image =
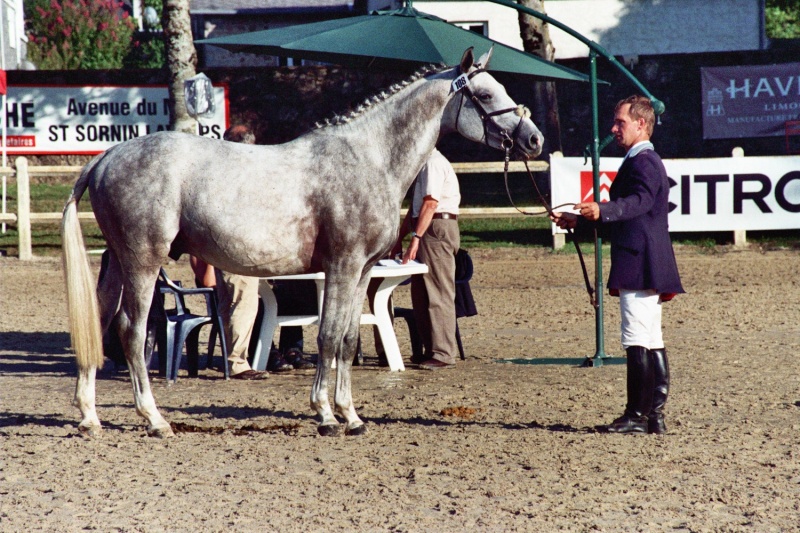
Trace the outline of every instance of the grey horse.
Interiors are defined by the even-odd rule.
[[[338,435],[342,429],[328,400],[328,379],[336,357],[335,410],[345,421],[344,433],[355,436],[367,430],[354,409],[351,393],[351,366],[359,333],[359,320],[372,265],[389,252],[398,237],[399,211],[405,194],[441,136],[454,130],[467,138],[529,158],[540,154],[543,138],[524,107],[515,105],[501,84],[484,70],[491,56],[491,49],[476,62],[469,48],[458,67],[425,70],[368,101],[349,115],[341,116],[286,144],[266,146],[239,144],[174,132],[161,132],[123,142],[93,159],[83,170],[64,209],[61,231],[72,344],[79,369],[74,403],[83,415],[78,429],[89,436],[102,430],[95,406],[95,370],[103,364],[102,333],[114,322],[118,327],[132,381],[136,412],[147,420],[149,436],[170,436],[173,431],[156,407],[143,356],[147,316],[159,268],[167,258],[190,254],[231,273],[263,277],[323,271],[326,275],[324,300],[318,338],[320,358],[310,397],[311,407],[320,416],[319,434]],[[77,216],[77,203],[88,188],[95,214],[110,251],[109,271],[95,289]]]

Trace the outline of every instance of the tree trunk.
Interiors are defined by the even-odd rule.
[[[170,130],[192,133],[197,133],[197,121],[188,115],[184,97],[184,80],[193,77],[196,73],[197,56],[192,37],[189,0],[165,0],[162,17],[162,26],[164,30],[166,46],[167,64],[169,71],[169,90]]]
[[[534,109],[532,113],[534,121],[541,130],[545,138],[545,152],[550,153],[561,150],[561,133],[555,82],[534,82]],[[541,20],[519,11],[520,33],[525,51],[538,56],[548,61],[554,61],[555,51],[549,36],[549,26]],[[544,0],[518,0],[521,5],[545,14]]]

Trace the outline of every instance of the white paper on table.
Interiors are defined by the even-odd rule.
[[[382,259],[378,261],[377,265],[386,267],[387,266],[399,266],[402,264],[401,260],[389,259]],[[415,266],[422,264],[415,260],[411,260],[405,265],[410,266]]]

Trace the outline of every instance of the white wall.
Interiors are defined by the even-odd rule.
[[[641,55],[721,51],[760,50],[762,41],[761,0],[545,0],[545,7],[549,16],[598,43],[613,55]],[[522,49],[516,10],[486,1],[463,2],[415,0],[414,7],[421,11],[433,14],[452,22],[470,20],[489,21],[489,37],[504,44]],[[589,48],[561,30],[551,27],[551,35],[556,51],[556,58],[586,57]]]
[[[26,56],[26,49],[27,38],[25,35],[23,25],[24,17],[23,0],[0,0],[0,42],[0,54],[2,54],[0,61],[2,67],[8,70],[12,70],[21,68],[21,64]]]

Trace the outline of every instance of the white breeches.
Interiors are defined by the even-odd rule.
[[[648,349],[659,349],[664,348],[661,323],[662,319],[662,310],[660,294],[653,290],[620,290],[621,330],[621,342],[625,349],[632,346],[641,346]]]

